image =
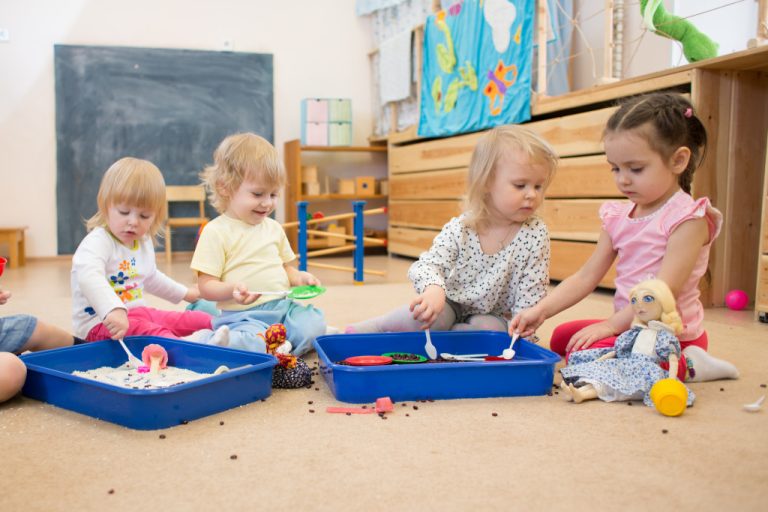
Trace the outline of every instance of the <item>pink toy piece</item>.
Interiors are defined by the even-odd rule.
[[[332,407],[330,406],[326,408],[326,412],[331,413],[338,413],[361,414],[371,414],[376,411],[373,409],[368,409],[348,407]]]
[[[160,361],[159,367],[163,369],[167,367],[168,358],[167,351],[161,346],[157,344],[149,344],[143,349],[142,354],[142,360],[147,366],[151,366],[152,359],[159,359]]]
[[[377,413],[378,414],[390,412],[394,411],[394,405],[390,397],[377,398],[374,408],[335,407],[327,407],[325,412],[332,413],[365,414]]]
[[[137,369],[138,373],[142,374],[147,373],[151,370],[150,369],[148,366],[144,365],[137,367]]]
[[[728,308],[732,310],[738,311],[743,309],[747,306],[749,302],[749,298],[748,294],[744,291],[739,289],[735,289],[728,292],[725,297],[725,303]]]
[[[392,400],[388,397],[383,397],[376,400],[375,411],[378,413],[382,413],[391,412],[395,409]]]

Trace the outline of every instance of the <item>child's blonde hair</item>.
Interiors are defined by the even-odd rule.
[[[129,157],[124,157],[112,164],[102,178],[97,197],[98,212],[86,221],[87,230],[90,231],[97,227],[103,227],[107,225],[108,212],[109,208],[115,205],[122,204],[149,210],[154,213],[154,218],[149,231],[154,240],[160,232],[164,222],[166,213],[166,199],[165,184],[161,171],[151,162],[141,159]]]
[[[672,292],[666,283],[659,279],[649,279],[641,282],[631,289],[629,296],[630,300],[643,294],[651,294],[661,304],[662,310],[660,321],[671,327],[677,336],[683,331],[683,325],[682,320],[676,308],[676,301]]]
[[[232,193],[237,190],[244,181],[256,179],[263,181],[269,187],[282,188],[285,184],[286,179],[284,167],[274,146],[263,138],[252,133],[238,133],[225,138],[214,152],[214,163],[204,169],[200,176],[209,193],[209,198],[212,205],[219,213],[224,213],[228,207]]]
[[[527,155],[533,165],[543,165],[549,173],[544,188],[549,185],[554,175],[558,161],[558,156],[548,142],[532,131],[519,125],[504,125],[492,129],[480,138],[473,152],[469,166],[468,181],[469,185],[465,200],[466,224],[476,230],[485,227],[490,216],[487,203],[489,185],[495,175],[495,168],[502,155],[511,150],[515,150]]]

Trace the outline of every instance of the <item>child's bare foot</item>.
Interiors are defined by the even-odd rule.
[[[566,381],[561,381],[560,386],[561,390],[564,394],[564,399],[569,402],[574,401],[574,398],[569,387],[565,382]]]

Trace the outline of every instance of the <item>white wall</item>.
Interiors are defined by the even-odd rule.
[[[236,51],[274,54],[275,143],[282,155],[283,142],[300,136],[300,100],[305,97],[350,97],[353,104],[354,144],[364,144],[371,131],[371,79],[367,53],[371,46],[368,19],[355,16],[354,0],[26,0],[0,0],[0,27],[9,30],[10,42],[0,43],[0,225],[27,225],[27,255],[35,257],[51,256],[57,254],[55,95],[53,61],[53,44],[99,45],[222,50],[225,39],[233,42]]]

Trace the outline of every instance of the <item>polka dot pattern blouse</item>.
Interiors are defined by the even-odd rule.
[[[428,285],[438,285],[445,289],[447,298],[461,305],[463,318],[458,321],[475,314],[489,314],[507,317],[536,304],[545,296],[549,278],[550,243],[547,229],[544,221],[535,216],[528,219],[508,245],[494,254],[483,253],[477,232],[466,225],[462,216],[450,220],[435,238],[430,249],[422,254],[409,270],[408,277],[413,282],[417,293],[422,293]]]

